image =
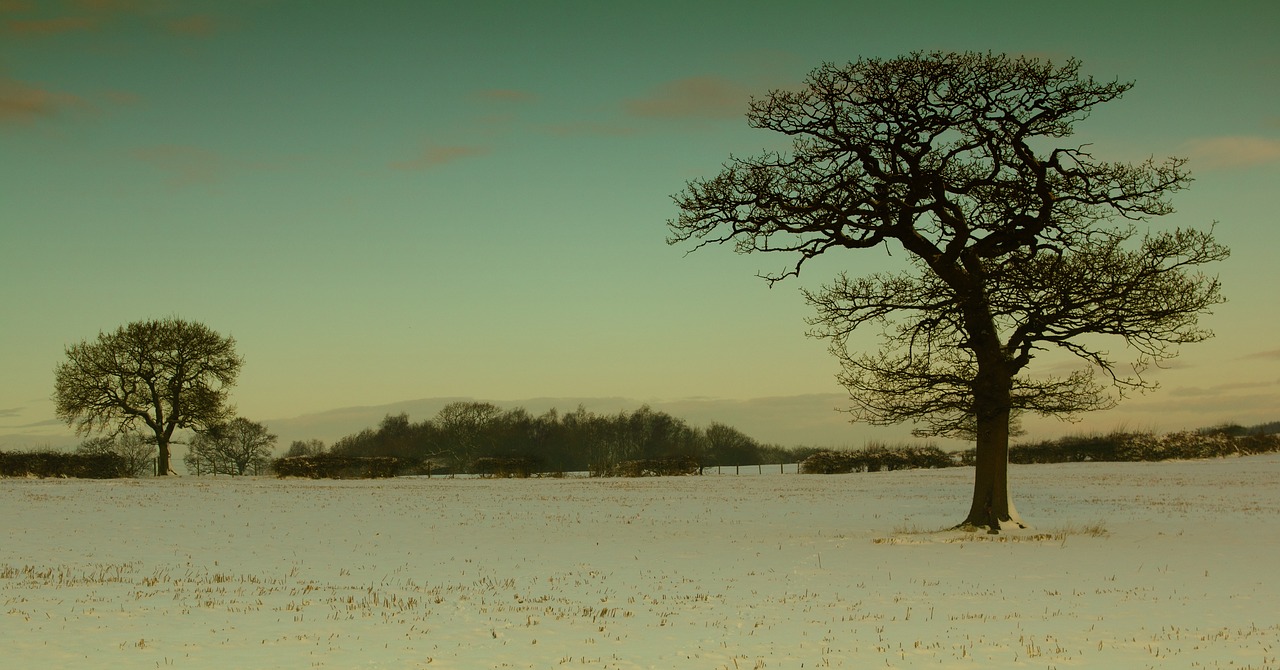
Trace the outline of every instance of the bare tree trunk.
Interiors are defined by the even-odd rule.
[[[1008,484],[1009,429],[1011,401],[1011,379],[998,368],[997,373],[985,372],[981,364],[974,386],[974,406],[976,425],[976,465],[973,497],[968,516],[958,527],[988,528],[988,533],[997,534],[1003,526],[1025,527],[1012,502]]]
[[[168,440],[162,435],[157,435],[158,455],[156,471],[156,476],[167,476],[170,471],[170,450]]]

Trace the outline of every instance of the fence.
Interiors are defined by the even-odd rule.
[[[758,475],[781,474],[799,474],[799,463],[781,464],[745,465],[706,466],[701,469],[701,474],[706,475]]]

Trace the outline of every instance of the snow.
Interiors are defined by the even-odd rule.
[[[754,474],[632,480],[609,479],[321,481],[191,477],[139,480],[0,480],[4,538],[0,551],[0,641],[8,668],[728,668],[919,667],[940,668],[1280,668],[1280,581],[1273,576],[1280,547],[1280,455],[1193,462],[1011,466],[1011,483],[1028,528],[995,536],[939,530],[959,522],[968,506],[972,469],[834,475]]]

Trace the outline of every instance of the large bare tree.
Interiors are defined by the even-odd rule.
[[[131,323],[112,333],[100,333],[96,339],[66,347],[67,360],[56,367],[54,396],[57,416],[81,434],[111,430],[113,434],[123,434],[141,423],[153,433],[157,450],[157,475],[170,473],[170,444],[176,429],[203,429],[233,417],[234,409],[227,404],[228,389],[234,384],[243,360],[234,353],[234,338],[224,337],[201,324],[172,318]]]
[[[824,65],[811,72],[802,89],[774,91],[750,104],[749,124],[791,137],[791,150],[729,160],[716,177],[691,181],[675,199],[682,213],[668,224],[673,244],[732,244],[739,253],[770,252],[793,255],[783,270],[764,276],[771,283],[798,275],[805,263],[832,250],[877,248],[904,252],[903,270],[852,278],[846,275],[805,296],[817,310],[812,335],[827,338],[842,367],[838,378],[850,393],[853,419],[878,424],[916,421],[918,434],[974,437],[977,463],[971,508],[961,525],[998,531],[1003,524],[1023,525],[1009,496],[1007,469],[1010,422],[1026,411],[1069,418],[1079,412],[1110,407],[1127,392],[1155,387],[1143,371],[1177,354],[1177,346],[1212,336],[1197,320],[1221,300],[1219,282],[1197,268],[1228,256],[1209,231],[1141,232],[1136,223],[1173,212],[1168,197],[1191,181],[1183,159],[1126,163],[1100,161],[1083,145],[1055,145],[1098,105],[1120,98],[1133,84],[1082,76],[1078,60],[1061,63],[980,53],[916,53],[895,59]],[[1062,376],[1028,374],[1034,357],[1055,348],[1083,359],[1078,369]],[[883,346],[876,352],[850,351],[849,336],[866,325],[880,328]],[[1104,348],[1107,336],[1121,338],[1127,358],[1121,362]]]

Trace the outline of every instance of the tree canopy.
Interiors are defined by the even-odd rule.
[[[235,382],[243,360],[236,355],[234,338],[219,335],[202,324],[171,318],[134,322],[109,333],[100,333],[95,341],[87,341],[65,347],[66,360],[56,366],[54,398],[57,416],[81,434],[111,430],[112,435],[126,432],[141,424],[153,433],[157,450],[157,475],[169,473],[170,443],[176,429],[202,429],[229,419],[235,412],[227,403],[228,390]]]
[[[1184,158],[1128,163],[1098,160],[1085,145],[1059,144],[1098,105],[1119,99],[1133,84],[1084,76],[1079,61],[1054,62],[1006,55],[934,52],[819,66],[796,90],[778,90],[750,103],[748,124],[791,137],[791,149],[729,160],[715,178],[693,180],[674,198],[682,213],[668,224],[671,244],[691,243],[694,249],[728,242],[740,253],[781,253],[794,257],[785,270],[764,276],[771,283],[799,275],[807,262],[834,250],[885,249],[906,252],[903,270],[854,277],[845,274],[804,296],[816,308],[812,334],[828,340],[840,366],[839,380],[849,392],[854,419],[875,423],[919,422],[921,433],[973,436],[978,452],[973,502],[965,524],[997,530],[1001,523],[1021,523],[1007,493],[1009,422],[1024,410],[1062,417],[1111,406],[1129,390],[1154,388],[1144,370],[1176,355],[1178,346],[1212,336],[1197,320],[1222,299],[1219,282],[1197,268],[1228,256],[1209,230],[1140,231],[1136,223],[1173,213],[1168,197],[1191,182]],[[1028,373],[1033,358],[1053,348],[1081,358],[1081,366],[1065,375]],[[857,328],[878,326],[883,344],[876,352],[850,351],[848,338]],[[1128,368],[1104,347],[1106,336],[1121,338],[1130,359]]]

